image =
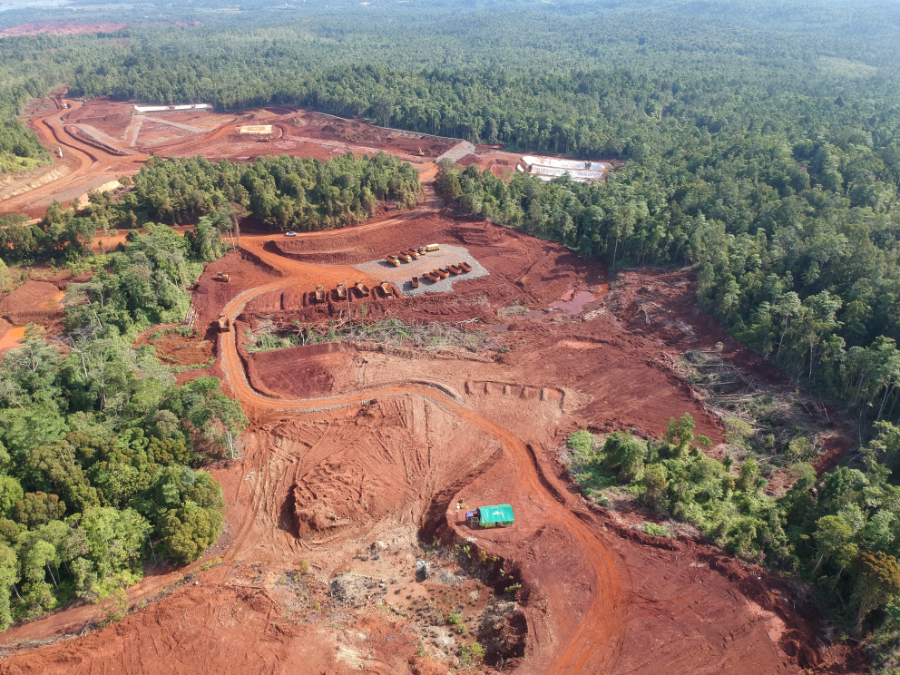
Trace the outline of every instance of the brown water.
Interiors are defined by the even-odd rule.
[[[598,296],[587,291],[583,291],[573,295],[573,292],[568,293],[562,299],[555,302],[550,305],[551,308],[560,310],[569,314],[577,314],[581,312],[586,304],[595,300]]]
[[[11,348],[18,347],[25,334],[26,327],[12,327],[0,340],[0,350],[3,350]]]

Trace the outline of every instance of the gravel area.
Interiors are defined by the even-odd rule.
[[[391,281],[406,296],[410,297],[428,293],[442,293],[451,292],[455,282],[479,278],[490,274],[468,251],[465,247],[440,244],[441,248],[437,251],[428,253],[410,263],[402,263],[398,268],[391,265],[382,259],[353,266],[370,277]],[[456,264],[462,261],[472,266],[472,272],[456,276],[452,275],[435,283],[426,280],[422,275],[437,268],[446,268],[450,264]],[[413,276],[419,276],[419,289],[413,289],[410,281]]]

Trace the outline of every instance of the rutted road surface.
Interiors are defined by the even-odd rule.
[[[509,431],[479,415],[448,394],[446,388],[438,383],[406,384],[390,384],[352,394],[318,399],[277,399],[259,394],[249,384],[237,348],[234,327],[221,335],[219,341],[221,363],[228,384],[245,409],[267,410],[285,413],[307,413],[364,403],[376,398],[403,395],[419,396],[434,401],[464,421],[480,429],[501,442],[506,450],[512,454],[518,475],[513,492],[518,495],[530,495],[547,514],[547,521],[562,526],[576,538],[582,547],[596,574],[595,592],[588,615],[575,635],[569,637],[559,654],[552,672],[562,674],[607,672],[614,663],[620,647],[623,616],[618,607],[623,592],[621,579],[613,556],[593,530],[571,511],[557,501],[540,479],[534,461],[525,444]],[[233,323],[248,302],[262,293],[287,288],[293,284],[273,283],[245,291],[229,303],[223,311]],[[275,255],[269,255],[264,260],[288,276],[296,263],[287,265]],[[302,285],[308,289],[309,281],[301,276]],[[303,265],[311,272],[317,266]]]

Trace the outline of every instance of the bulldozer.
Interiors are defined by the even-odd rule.
[[[228,332],[231,328],[231,320],[223,313],[218,316],[218,328],[219,332]]]
[[[218,272],[215,277],[216,281],[227,283],[230,281],[230,275],[224,272]]]

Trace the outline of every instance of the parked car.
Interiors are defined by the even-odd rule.
[[[290,237],[295,237],[297,236],[297,232],[293,231],[289,231],[285,233],[285,236]]]

